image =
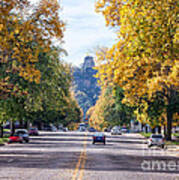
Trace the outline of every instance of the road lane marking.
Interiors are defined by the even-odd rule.
[[[75,170],[72,177],[72,180],[75,180],[77,176],[77,174],[79,170],[80,166],[83,153],[82,151],[80,154],[80,156],[76,165]]]
[[[84,154],[81,167],[79,176],[79,180],[82,180],[84,174],[84,170],[86,161],[86,152],[84,152]]]
[[[86,161],[86,150],[87,138],[87,134],[85,134],[85,139],[83,143],[83,149],[80,154],[80,156],[76,165],[72,178],[72,180],[82,180],[84,173],[84,169]]]

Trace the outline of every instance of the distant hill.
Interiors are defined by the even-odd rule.
[[[73,85],[73,89],[75,93],[75,96],[78,102],[80,107],[82,108],[84,113],[84,118],[87,111],[90,107],[95,105],[96,101],[97,100],[100,93],[100,88],[97,84],[97,79],[93,76],[98,72],[92,68],[96,65],[95,64],[93,58],[94,57],[88,56],[86,57],[85,58],[83,64],[82,63],[81,67],[75,67],[74,69],[73,78],[74,76]]]

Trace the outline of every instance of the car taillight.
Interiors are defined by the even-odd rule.
[[[151,141],[152,141],[152,138],[148,139]]]
[[[93,138],[96,139],[95,135]]]

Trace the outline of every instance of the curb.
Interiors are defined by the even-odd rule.
[[[177,151],[179,152],[179,146],[173,145],[167,145],[168,150]]]

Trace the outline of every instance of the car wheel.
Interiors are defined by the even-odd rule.
[[[161,147],[163,150],[165,146],[163,145],[161,145]]]
[[[30,140],[25,140],[26,143],[30,142],[28,141]]]
[[[23,140],[21,140],[20,143],[23,143]]]

